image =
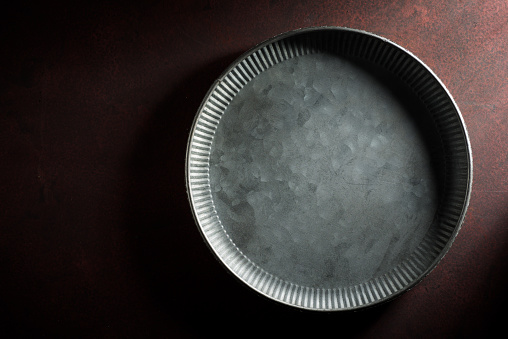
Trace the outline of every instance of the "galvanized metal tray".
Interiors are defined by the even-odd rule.
[[[240,280],[263,295],[289,305],[312,310],[351,310],[373,305],[391,299],[412,287],[432,270],[449,249],[463,221],[470,195],[472,175],[472,156],[466,129],[457,105],[436,75],[411,53],[384,38],[358,30],[333,27],[318,27],[289,32],[266,41],[246,53],[225,71],[213,85],[203,101],[193,125],[188,144],[186,174],[190,204],[202,235],[219,260]]]

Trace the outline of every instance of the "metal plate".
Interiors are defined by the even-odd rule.
[[[383,302],[409,289],[431,271],[448,250],[463,221],[471,190],[472,160],[466,129],[458,108],[440,80],[416,57],[388,40],[365,32],[342,28],[324,27],[293,31],[266,41],[245,54],[227,70],[212,87],[199,110],[190,135],[187,158],[187,181],[190,203],[200,230],[212,250],[223,264],[244,283],[266,296],[289,305],[312,310],[351,310]]]

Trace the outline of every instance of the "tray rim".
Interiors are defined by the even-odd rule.
[[[271,37],[255,45],[243,53],[228,66],[211,85],[204,97],[194,117],[188,138],[185,159],[185,186],[187,193],[187,198],[191,208],[193,218],[203,240],[221,266],[227,268],[226,272],[233,275],[236,281],[274,302],[290,307],[309,311],[326,312],[348,312],[362,310],[380,305],[399,297],[413,288],[428,276],[438,265],[448,252],[462,227],[470,201],[473,181],[473,158],[470,140],[463,116],[455,100],[441,79],[419,58],[407,49],[384,37],[364,30],[339,26],[328,26],[316,26],[304,27],[284,32]],[[201,112],[219,83],[239,64],[248,56],[273,42],[291,37],[296,35],[308,33],[315,31],[342,31],[366,35],[389,44],[407,54],[427,71],[445,92],[448,98],[456,111],[464,137],[468,167],[465,196],[460,215],[457,221],[456,226],[449,239],[439,254],[418,277],[406,286],[385,297],[373,302],[345,308],[334,308],[330,309],[311,307],[288,302],[271,296],[247,282],[235,272],[222,259],[204,232],[198,218],[190,186],[189,162],[192,140],[195,133],[195,128]]]

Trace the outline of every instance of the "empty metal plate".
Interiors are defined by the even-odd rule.
[[[195,218],[204,238],[220,261],[243,282],[263,295],[289,305],[313,310],[350,310],[372,305],[388,300],[412,287],[433,269],[448,250],[462,223],[469,200],[472,176],[472,158],[466,129],[458,108],[444,86],[428,67],[406,50],[385,39],[369,33],[345,28],[324,27],[299,30],[280,35],[261,44],[248,52],[226,70],[214,84],[203,101],[193,125],[188,145],[186,174],[190,202]]]

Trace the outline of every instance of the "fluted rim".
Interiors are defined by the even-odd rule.
[[[202,102],[194,121],[189,138],[186,160],[186,182],[188,195],[194,218],[203,237],[216,257],[239,279],[254,290],[276,301],[303,309],[329,311],[355,310],[385,302],[412,288],[434,269],[450,248],[463,222],[469,202],[472,183],[472,159],[471,148],[465,124],[458,107],[447,89],[435,74],[420,60],[410,52],[385,38],[360,30],[338,27],[313,27],[283,33],[260,44],[245,53],[226,69],[212,86]],[[209,171],[210,150],[216,129],[224,112],[235,96],[248,82],[265,70],[285,60],[302,55],[315,53],[322,51],[328,51],[373,62],[395,75],[411,88],[425,106],[439,131],[445,154],[446,171],[444,200],[437,212],[439,226],[429,231],[414,252],[390,271],[357,285],[332,288],[317,288],[299,285],[282,279],[264,270],[242,253],[226,233],[216,212],[210,188]]]

